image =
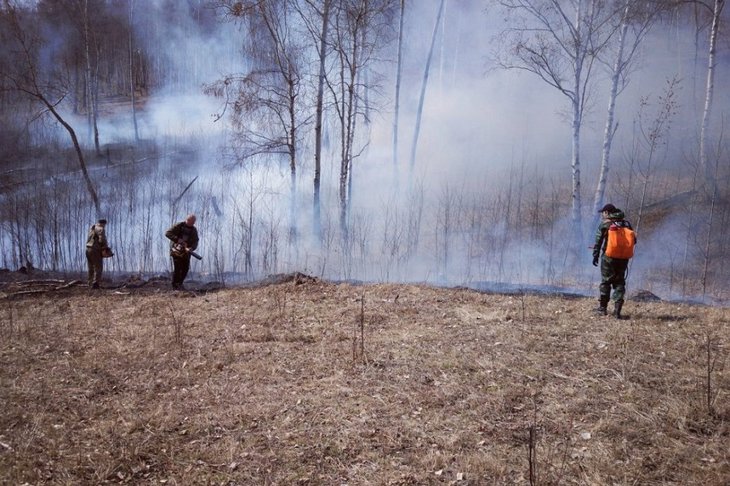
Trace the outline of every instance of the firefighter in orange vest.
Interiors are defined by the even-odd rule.
[[[599,288],[599,305],[595,313],[601,315],[607,315],[607,305],[612,296],[614,303],[613,316],[619,319],[623,318],[621,313],[624,302],[625,294],[626,276],[629,262],[629,258],[613,258],[606,255],[609,228],[613,225],[619,228],[626,228],[631,229],[631,225],[625,218],[624,212],[611,204],[607,204],[600,210],[601,216],[601,222],[595,234],[595,244],[593,248],[593,265],[598,266],[600,260],[601,280]],[[635,243],[635,237],[632,232],[633,243]],[[610,294],[613,288],[613,295]]]

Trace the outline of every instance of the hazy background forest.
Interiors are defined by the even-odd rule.
[[[474,0],[272,0],[268,1],[152,0],[2,0],[0,60],[0,266],[11,269],[27,266],[72,273],[85,269],[84,242],[89,225],[100,216],[108,219],[109,239],[117,255],[107,263],[111,271],[155,273],[169,269],[165,228],[195,211],[205,260],[193,263],[193,271],[230,284],[292,270],[333,279],[421,281],[453,285],[561,286],[590,292],[600,275],[590,262],[597,207],[608,201],[623,209],[638,232],[639,245],[629,273],[629,289],[647,289],[663,297],[727,301],[730,270],[730,169],[724,126],[730,103],[727,80],[730,47],[724,1]]]

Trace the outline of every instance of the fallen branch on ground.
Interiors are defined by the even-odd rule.
[[[75,286],[81,282],[78,280],[74,280],[69,282],[59,281],[59,283],[63,283],[63,285],[58,285],[52,288],[45,288],[28,290],[24,290],[16,292],[7,293],[6,295],[9,297],[21,295],[33,294],[46,292],[51,291],[56,291],[66,289]],[[48,285],[48,281],[42,284],[44,285]],[[27,285],[27,281],[23,283]]]

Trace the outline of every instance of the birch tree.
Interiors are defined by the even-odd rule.
[[[365,7],[365,3],[349,2],[339,8],[335,21],[335,38],[333,46],[338,60],[336,79],[330,82],[330,90],[335,101],[334,105],[339,123],[340,139],[340,162],[338,186],[339,204],[339,222],[344,241],[348,240],[347,221],[349,195],[347,191],[352,161],[356,157],[354,143],[356,123],[355,99],[357,95],[357,88],[356,84],[363,57],[361,51],[365,48],[360,44],[361,36],[361,30],[365,28],[367,23]]]
[[[337,64],[334,74],[327,81],[334,103],[334,108],[340,134],[340,162],[338,188],[340,206],[339,215],[340,228],[344,239],[348,239],[347,220],[351,196],[351,179],[353,162],[362,152],[367,145],[367,141],[356,146],[357,121],[366,115],[358,109],[362,88],[360,81],[361,72],[374,61],[374,54],[388,39],[387,33],[390,27],[393,0],[339,0],[337,12],[333,19],[333,49]]]
[[[314,156],[313,197],[313,231],[317,241],[321,243],[321,171],[325,91],[326,80],[330,22],[333,0],[303,0],[309,9],[297,8],[302,20],[307,27],[314,43],[318,45],[317,51],[319,69],[316,79],[317,91],[315,103],[314,141],[315,145]]]
[[[249,38],[246,53],[253,67],[247,73],[230,75],[209,87],[206,92],[225,97],[227,106],[233,107],[233,122],[240,135],[239,145],[245,159],[264,156],[274,157],[284,156],[288,162],[290,187],[289,204],[289,235],[291,244],[297,239],[296,208],[299,131],[309,121],[302,115],[306,110],[301,105],[305,102],[300,95],[303,88],[303,58],[305,47],[292,19],[294,11],[290,0],[262,1],[225,3],[223,7],[230,18],[243,21],[247,25]]]
[[[709,127],[713,105],[714,89],[714,80],[717,60],[716,59],[717,41],[721,18],[721,14],[724,7],[724,0],[714,0],[714,5],[712,9],[712,25],[710,31],[708,61],[705,92],[705,100],[701,123],[700,136],[700,157],[701,165],[704,171],[705,183],[709,189],[714,185],[714,168],[710,162],[708,153],[709,149]]]
[[[324,0],[321,18],[322,18],[322,25],[320,37],[319,56],[319,72],[317,80],[317,93],[315,119],[315,172],[314,177],[313,200],[314,228],[317,241],[321,241],[321,200],[320,195],[321,183],[322,133],[323,116],[324,94],[324,90],[326,75],[326,63],[330,15],[332,0]]]
[[[628,0],[624,0],[623,11],[620,17],[618,36],[615,47],[616,52],[610,73],[610,84],[608,102],[601,155],[601,162],[597,186],[595,192],[592,211],[594,226],[597,224],[598,212],[603,205],[610,164],[610,158],[613,138],[618,128],[618,123],[615,119],[615,112],[617,99],[620,93],[628,84],[631,67],[640,46],[660,10],[657,5],[650,2],[645,3]]]
[[[507,44],[507,56],[500,56],[498,62],[502,68],[523,70],[531,73],[565,97],[569,104],[571,127],[572,208],[571,217],[576,247],[580,247],[582,238],[581,197],[581,130],[594,79],[596,62],[616,31],[615,17],[618,11],[612,3],[599,0],[499,0],[500,4],[505,8],[514,26],[504,32],[502,38]]]

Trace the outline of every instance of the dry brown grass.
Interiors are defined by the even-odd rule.
[[[593,300],[538,296],[503,296],[411,285],[350,285],[292,281],[258,288],[224,290],[210,294],[85,292],[0,299],[0,401],[0,480],[5,484],[321,484],[326,485],[529,484],[528,439],[531,426],[535,431],[535,484],[640,484],[724,485],[730,483],[730,371],[727,366],[729,310],[665,303],[626,303],[627,321],[592,317]],[[363,354],[354,353],[353,338],[359,336],[361,296],[365,296]],[[708,335],[712,359],[712,411],[708,410],[706,388]]]

